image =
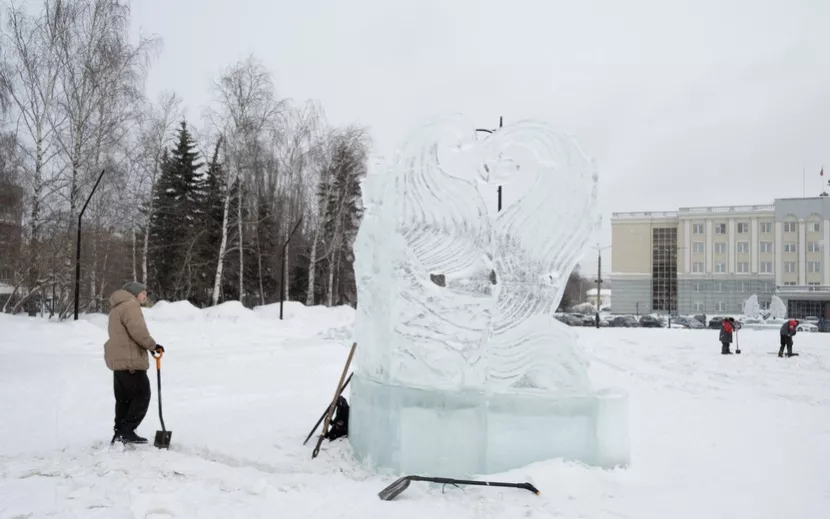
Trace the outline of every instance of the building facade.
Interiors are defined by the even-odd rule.
[[[15,265],[20,251],[22,232],[23,202],[23,191],[18,187],[8,183],[0,182],[0,308],[11,293],[12,289]]]
[[[611,306],[613,313],[628,314],[659,313],[698,314],[741,313],[745,300],[755,293],[762,307],[768,306],[774,293],[787,304],[790,317],[822,316],[830,317],[830,197],[778,199],[771,205],[681,208],[676,211],[619,213],[612,214],[612,279],[614,294]]]

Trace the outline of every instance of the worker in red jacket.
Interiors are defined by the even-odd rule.
[[[725,355],[733,353],[730,350],[730,345],[733,339],[733,333],[735,329],[735,322],[733,317],[725,317],[722,321],[719,339],[722,345],[722,349],[721,353]]]
[[[780,333],[780,348],[778,353],[778,357],[783,357],[785,346],[787,350],[787,357],[793,356],[792,350],[793,344],[793,337],[797,332],[797,327],[799,324],[799,320],[794,319],[790,319],[781,326]]]

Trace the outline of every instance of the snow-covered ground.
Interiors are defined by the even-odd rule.
[[[604,470],[553,460],[487,478],[532,482],[543,492],[539,497],[521,490],[469,487],[444,489],[416,482],[394,502],[381,502],[376,494],[395,478],[374,475],[352,461],[348,441],[324,442],[319,458],[311,460],[312,443],[301,443],[331,397],[347,354],[352,310],[308,308],[292,303],[286,306],[286,321],[278,321],[278,305],[252,312],[232,303],[202,313],[183,303],[161,304],[147,311],[150,331],[168,349],[162,365],[165,423],[173,431],[171,451],[159,451],[150,446],[133,449],[109,446],[113,408],[112,379],[102,360],[106,316],[92,315],[77,322],[51,323],[36,318],[0,316],[0,517],[142,518],[146,517],[241,518],[464,518],[563,517],[660,519],[773,518],[830,518],[830,337],[823,334],[798,334],[794,342],[800,357],[777,359],[777,333],[763,329],[740,332],[741,356],[721,356],[716,331],[608,328],[574,328],[592,361],[591,375],[597,387],[622,386],[630,392],[632,464],[628,469]],[[159,427],[155,395],[155,371],[151,370],[154,397],[147,418],[139,431],[150,438]]]

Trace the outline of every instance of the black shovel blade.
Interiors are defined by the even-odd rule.
[[[172,433],[172,431],[156,431],[155,435],[154,444],[155,448],[165,449],[169,449]]]
[[[392,483],[392,484],[385,488],[378,494],[381,500],[391,501],[407,489],[412,479],[408,477],[403,477]]]

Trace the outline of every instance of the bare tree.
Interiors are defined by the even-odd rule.
[[[238,284],[240,301],[245,301],[245,285],[244,280],[245,260],[244,256],[245,246],[244,209],[247,199],[247,188],[261,186],[264,142],[266,136],[279,130],[279,119],[287,104],[278,99],[270,74],[256,58],[251,56],[225,70],[214,84],[215,106],[206,115],[223,138],[229,177],[234,179],[237,197],[236,218],[239,260]],[[254,204],[258,203],[258,196],[253,196]]]
[[[19,140],[22,153],[27,157],[26,183],[31,195],[29,218],[29,237],[28,286],[34,290],[40,276],[40,258],[43,200],[49,179],[45,170],[54,154],[51,148],[54,127],[50,122],[56,120],[56,108],[59,89],[60,62],[59,55],[59,32],[62,26],[62,13],[46,3],[44,10],[35,15],[29,15],[25,8],[12,5],[8,10],[7,32],[2,32],[2,61],[0,65],[0,91],[16,110],[18,118],[18,127],[24,130],[26,139]]]
[[[138,178],[138,199],[146,200],[146,204],[141,261],[141,280],[145,285],[148,281],[149,226],[155,209],[152,195],[160,174],[163,154],[166,146],[170,143],[175,126],[182,116],[181,100],[172,92],[166,91],[159,94],[156,104],[147,107],[149,113],[145,118],[140,128],[140,146],[144,154],[141,160],[141,172]]]
[[[58,32],[61,93],[59,98],[60,112],[53,122],[59,144],[68,166],[69,182],[69,217],[74,220],[79,201],[80,175],[83,170],[96,171],[102,147],[117,139],[117,130],[124,120],[125,107],[141,96],[140,85],[152,51],[159,42],[156,38],[141,38],[135,47],[128,41],[130,12],[127,5],[117,0],[46,0],[57,10],[63,10],[63,28]]]

